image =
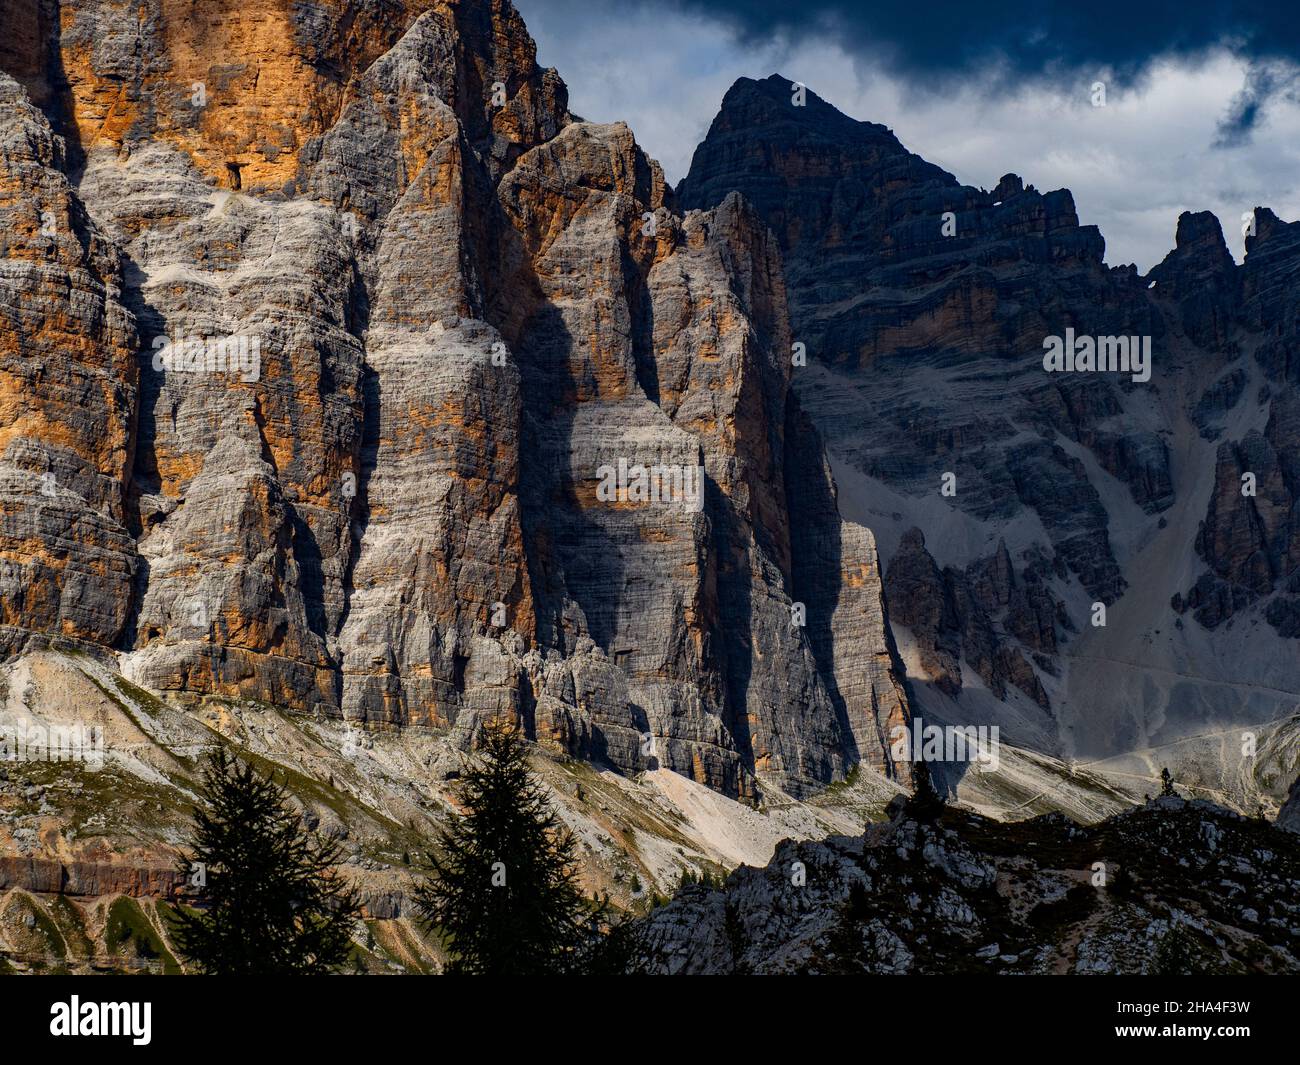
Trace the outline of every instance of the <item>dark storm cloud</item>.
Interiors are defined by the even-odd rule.
[[[1234,147],[1246,142],[1255,126],[1265,105],[1274,98],[1283,97],[1295,103],[1300,92],[1300,73],[1291,63],[1255,61],[1248,70],[1245,85],[1230,104],[1228,111],[1219,124],[1216,147]]]
[[[1159,58],[1193,60],[1216,48],[1227,48],[1251,62],[1252,77],[1221,126],[1220,142],[1228,146],[1246,138],[1269,101],[1280,92],[1294,92],[1296,78],[1284,68],[1300,62],[1300,18],[1293,0],[1283,2],[1202,0],[1087,0],[1053,3],[1014,0],[982,4],[967,0],[752,0],[670,0],[680,7],[727,21],[745,38],[837,32],[847,47],[878,62],[917,87],[940,89],[955,81],[997,70],[1012,78],[1033,79],[1086,75],[1106,67],[1121,85],[1136,80]]]

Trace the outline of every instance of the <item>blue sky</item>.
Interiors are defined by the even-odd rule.
[[[1082,222],[1098,224],[1107,242],[1107,262],[1150,268],[1170,249],[1179,212],[1210,209],[1219,216],[1234,255],[1241,257],[1240,215],[1257,205],[1270,206],[1285,219],[1300,218],[1300,18],[1291,6],[1162,0],[1082,1],[1067,6],[1006,0],[1000,5],[880,0],[868,6],[808,0],[514,0],[537,41],[540,63],[557,67],[569,86],[572,110],[592,121],[625,120],[675,184],[684,174],[726,90],[738,76],[763,77],[776,72],[801,81],[847,114],[891,126],[905,145],[970,184],[991,189],[1001,175],[1013,171],[1042,190],[1068,186],[1075,196]],[[1092,106],[1092,85],[1106,82],[1106,107]]]

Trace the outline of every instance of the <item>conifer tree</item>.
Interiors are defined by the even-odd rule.
[[[527,768],[525,739],[516,724],[498,718],[485,724],[480,761],[465,774],[463,802],[468,812],[441,836],[441,854],[431,859],[435,875],[417,892],[417,903],[427,925],[443,934],[451,955],[448,973],[506,975],[551,974],[583,970],[599,938],[600,910],[593,910],[576,884],[575,841],[562,827]]]
[[[1172,777],[1168,768],[1162,768],[1160,777],[1162,786],[1161,797],[1167,797],[1174,796],[1175,794]]]
[[[287,794],[282,787],[219,747],[204,764],[201,803],[196,809],[190,859],[181,863],[185,879],[197,889],[196,908],[177,910],[175,940],[182,955],[200,971],[210,974],[318,974],[336,971],[350,956],[351,932],[360,912],[358,896],[336,872],[340,854],[337,842],[320,840],[289,806]]]

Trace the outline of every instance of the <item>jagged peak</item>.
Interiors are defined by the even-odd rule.
[[[1174,247],[1160,264],[1154,267],[1147,276],[1152,282],[1158,282],[1168,294],[1178,295],[1189,285],[1197,285],[1230,278],[1237,268],[1227,246],[1219,219],[1210,211],[1183,211],[1178,218]]]
[[[1014,173],[1006,173],[999,181],[991,195],[996,202],[1008,199],[1025,191],[1025,186],[1022,178]]]
[[[877,123],[855,119],[836,108],[803,83],[779,73],[774,73],[761,80],[745,77],[738,78],[724,96],[714,123],[717,130],[741,128],[775,120],[791,121],[806,129],[815,130],[841,138],[886,138],[901,152],[907,151],[887,126]],[[797,92],[802,102],[795,104]]]
[[[850,179],[870,187],[901,182],[957,187],[957,178],[908,150],[886,125],[850,118],[797,80],[777,73],[760,80],[740,77],[728,90],[704,140],[696,147],[690,171],[676,190],[685,208],[714,206],[734,186],[738,170],[747,170],[756,180],[767,181],[783,168],[781,161],[809,152],[819,160],[808,174],[786,174],[787,180],[822,182]],[[764,206],[749,196],[761,213],[766,214]]]
[[[1253,209],[1254,234],[1247,233],[1245,239],[1247,262],[1252,253],[1262,250],[1264,245],[1280,237],[1288,238],[1284,243],[1291,243],[1300,237],[1300,223],[1286,221],[1281,219],[1269,207],[1257,206]]]
[[[1223,245],[1226,252],[1226,245],[1219,220],[1213,212],[1207,211],[1193,212],[1184,210],[1178,218],[1176,233],[1176,246],[1180,248],[1206,240],[1211,240]]]

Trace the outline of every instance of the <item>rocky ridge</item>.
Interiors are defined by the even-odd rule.
[[[887,822],[869,827],[864,837],[782,843],[768,867],[739,869],[720,887],[689,887],[641,922],[637,970],[660,974],[1183,974],[1278,973],[1298,971],[1300,856],[1290,834],[1204,801],[1165,797],[1092,826],[1079,826],[1058,813],[1016,823],[994,822],[951,808],[937,818],[921,816],[899,797]]]
[[[889,618],[914,689],[916,712],[955,724],[999,724],[1005,741],[1100,766],[1137,751],[1206,753],[1201,741],[1292,726],[1300,685],[1295,665],[1296,419],[1289,326],[1296,229],[1257,207],[1242,267],[1233,262],[1217,220],[1206,212],[1181,215],[1173,252],[1147,275],[1103,262],[1104,242],[1094,226],[1081,225],[1069,191],[1041,192],[1009,173],[990,191],[968,186],[907,150],[886,126],[851,119],[811,92],[777,75],[733,85],[677,192],[685,207],[704,209],[739,190],[782,245],[793,339],[806,345],[808,365],[793,376],[798,399],[827,441],[845,515],[874,531],[884,566]],[[1150,340],[1150,381],[1134,373],[1044,373],[1045,342],[1069,336]],[[1237,743],[1186,777],[1211,789],[1241,767]],[[1265,799],[1276,806],[1291,775],[1282,773]]]

